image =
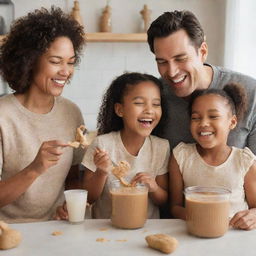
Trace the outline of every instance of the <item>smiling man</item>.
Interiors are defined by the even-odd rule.
[[[148,42],[151,50],[155,55],[156,60],[159,72],[169,88],[169,112],[170,114],[164,135],[170,142],[171,149],[182,141],[187,143],[194,142],[191,134],[189,128],[190,119],[188,111],[189,100],[190,96],[195,90],[213,88],[221,89],[228,83],[239,83],[245,87],[249,102],[248,109],[243,120],[238,125],[229,135],[228,144],[234,146],[241,148],[248,147],[256,154],[256,80],[250,77],[244,75],[221,67],[217,67],[206,63],[208,48],[205,38],[204,32],[198,20],[193,13],[186,11],[175,11],[173,12],[166,12],[153,21],[148,31]]]

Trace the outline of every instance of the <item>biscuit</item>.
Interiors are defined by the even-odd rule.
[[[70,147],[77,148],[81,145],[82,148],[86,148],[89,144],[87,140],[86,135],[82,134],[87,131],[86,127],[84,125],[80,125],[77,129],[75,139],[76,140],[72,142],[68,142],[68,144]]]
[[[72,141],[74,142],[68,142],[68,144],[70,147],[77,148],[80,146],[80,142],[76,141]]]
[[[124,177],[125,176],[127,175],[130,169],[130,164],[128,162],[124,161],[121,161],[117,164],[119,165],[113,166],[112,170],[112,174],[114,175],[120,180],[121,184],[127,187],[133,186],[125,180]]]
[[[22,239],[21,234],[19,231],[9,228],[8,224],[2,221],[0,221],[0,228],[1,232],[0,237],[0,249],[3,250],[10,249],[16,247],[20,244],[21,240]]]
[[[149,235],[145,237],[149,247],[160,251],[167,254],[171,253],[175,251],[178,245],[178,241],[175,238],[165,234],[156,234],[152,235]]]

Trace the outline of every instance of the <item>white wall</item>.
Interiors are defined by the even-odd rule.
[[[152,74],[158,76],[158,72],[154,61],[154,57],[149,50],[147,43],[95,43],[91,42],[86,45],[83,59],[79,68],[75,74],[71,84],[64,90],[64,96],[71,99],[79,105],[83,113],[88,128],[92,130],[96,128],[96,118],[101,99],[104,89],[108,86],[112,79],[125,71],[132,71],[147,72]],[[120,33],[127,33],[140,32],[142,21],[140,11],[145,3],[152,11],[152,21],[165,11],[180,10],[187,9],[195,13],[201,22],[206,34],[210,51],[208,59],[212,64],[223,65],[224,47],[225,16],[226,0],[126,0],[111,0],[112,14],[113,32]],[[85,26],[86,32],[94,32],[98,31],[99,18],[102,10],[106,3],[104,0],[80,0],[80,7]],[[27,0],[13,0],[15,7],[15,18],[19,17],[34,9],[42,6],[48,8],[53,4],[62,8],[66,11],[70,11],[73,4],[72,0],[39,0],[35,1]]]
[[[255,16],[256,6],[256,0],[227,0],[227,26],[225,54],[225,66],[232,69],[246,74],[251,76],[256,77],[255,58],[256,60],[256,32],[255,34],[256,28]]]

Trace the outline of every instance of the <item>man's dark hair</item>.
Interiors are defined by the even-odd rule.
[[[204,41],[204,32],[201,25],[196,17],[192,12],[188,11],[176,11],[170,12],[166,12],[160,16],[154,21],[152,23],[149,28],[147,32],[148,38],[148,42],[150,49],[154,54],[154,38],[161,38],[166,37],[179,30],[185,30],[190,39],[191,43],[198,49]]]

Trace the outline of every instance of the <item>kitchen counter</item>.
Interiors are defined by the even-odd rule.
[[[81,224],[72,225],[65,221],[53,221],[34,223],[11,224],[10,227],[19,230],[22,234],[23,239],[19,247],[4,251],[0,251],[0,255],[9,256],[69,256],[73,255],[78,256],[101,256],[122,256],[165,255],[147,247],[145,239],[146,235],[158,233],[165,233],[175,237],[179,241],[179,245],[176,251],[171,254],[173,256],[211,256],[215,255],[224,256],[256,256],[256,230],[246,231],[230,229],[223,237],[212,239],[207,239],[194,237],[187,234],[184,221],[175,219],[161,220],[148,220],[143,228],[134,230],[124,230],[115,228],[111,226],[110,220],[97,220],[87,219]],[[59,231],[63,234],[56,236],[51,234],[55,231]],[[95,241],[101,238],[101,242]]]

